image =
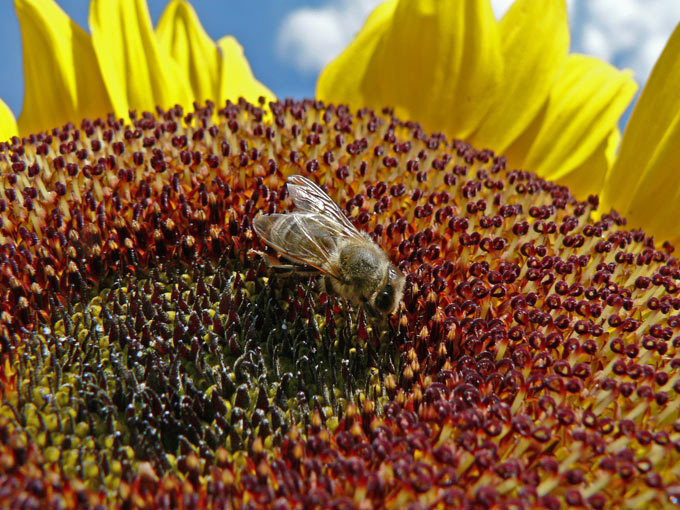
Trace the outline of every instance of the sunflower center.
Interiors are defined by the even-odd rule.
[[[367,110],[354,112],[309,101],[286,101],[264,110],[243,102],[215,111],[212,104],[185,115],[180,108],[132,117],[129,125],[115,118],[84,122],[2,145],[0,189],[0,269],[3,406],[0,413],[7,463],[20,469],[20,449],[33,442],[31,466],[84,481],[88,489],[126,487],[119,498],[150,497],[147,482],[162,473],[169,484],[185,478],[200,492],[219,479],[225,494],[242,502],[261,492],[263,506],[277,498],[300,500],[313,484],[318,505],[327,506],[362,486],[373,505],[398,504],[420,494],[429,501],[493,506],[502,493],[551,507],[555,501],[598,508],[629,498],[659,499],[678,458],[678,391],[678,264],[668,245],[659,250],[643,232],[626,232],[622,218],[607,213],[597,222],[589,218],[597,199],[579,202],[564,188],[518,170],[506,170],[504,158],[437,134],[427,136],[417,124]],[[315,278],[279,276],[249,251],[265,249],[251,227],[255,214],[290,211],[286,177],[300,173],[318,182],[358,228],[367,232],[408,277],[401,309],[384,323],[373,323],[343,300],[325,293]]]

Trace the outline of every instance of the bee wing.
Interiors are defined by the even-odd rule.
[[[358,230],[349,220],[342,210],[322,189],[309,179],[300,175],[293,175],[288,178],[287,185],[290,194],[297,209],[301,212],[315,213],[323,216],[342,226],[341,232],[344,237],[349,237],[365,241]]]
[[[328,275],[340,279],[339,269],[332,263],[332,256],[339,238],[347,236],[342,225],[338,224],[335,220],[319,214],[306,212],[300,213],[293,212],[285,214],[258,215],[253,222],[254,229],[264,242],[290,260],[297,263],[311,266]]]

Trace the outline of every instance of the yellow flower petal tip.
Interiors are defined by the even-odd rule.
[[[628,219],[631,227],[638,228],[643,227],[663,240],[680,240],[680,223],[677,219],[680,214],[680,151],[680,95],[678,87],[680,80],[680,26],[678,24],[656,64],[630,118],[622,139],[619,155],[606,179],[603,194],[603,205],[607,208],[612,207]]]
[[[570,55],[563,70],[558,76],[550,94],[545,111],[535,132],[528,129],[518,143],[527,145],[528,150],[521,164],[547,178],[555,180],[563,178],[593,156],[593,151],[606,149],[606,141],[633,97],[637,88],[630,71],[622,71],[593,57],[581,55]],[[601,181],[604,175],[596,177]]]
[[[214,101],[218,98],[219,83],[220,53],[215,43],[205,31],[193,7],[183,0],[173,0],[168,5],[162,15],[156,29],[156,33],[160,46],[172,57],[181,73],[188,77],[192,98],[200,103],[209,99]]]
[[[89,35],[68,17],[53,0],[15,0],[15,6],[22,33],[24,53],[25,96],[23,109],[18,122],[19,132],[24,134],[45,130],[84,117],[98,116],[111,110],[111,105],[97,63]]]
[[[5,141],[18,134],[17,124],[13,113],[6,103],[0,99],[0,141]]]
[[[18,134],[42,131],[84,118],[103,117],[112,112],[118,117],[126,119],[130,110],[153,111],[156,107],[169,108],[177,104],[187,107],[210,100],[218,103],[242,97],[254,102],[262,96],[274,101],[275,94],[255,79],[241,47],[232,37],[216,43],[207,35],[191,5],[183,0],[171,0],[162,16],[157,29],[153,30],[146,2],[142,0],[92,0],[89,18],[91,36],[71,20],[54,0],[14,0],[23,35],[26,91],[24,107],[18,122]],[[5,115],[4,132],[9,136],[17,132],[17,126],[10,112]]]
[[[501,94],[495,98],[493,105],[469,140],[474,145],[493,148],[497,152],[503,152],[529,125],[546,101],[557,76],[564,66],[569,46],[569,32],[566,6],[562,0],[547,0],[539,2],[532,0],[518,0],[510,8],[499,23],[504,64],[503,88]]]
[[[316,97],[327,102],[339,102],[347,104],[354,108],[359,108],[365,105],[364,88],[357,86],[358,81],[357,77],[363,76],[371,62],[372,57],[378,42],[392,17],[397,4],[397,0],[391,0],[377,6],[367,19],[362,29],[346,49],[322,70],[316,84]],[[348,70],[353,68],[354,76]]]
[[[276,97],[273,92],[255,78],[241,46],[233,36],[225,36],[217,42],[221,54],[220,69],[220,80],[218,96],[220,105],[228,100],[235,101],[242,97],[250,102],[257,103],[260,97],[264,97],[266,101],[274,101]]]
[[[317,95],[322,101],[347,102],[353,107],[364,106],[379,109],[386,106],[394,107],[397,113],[422,123],[426,129],[443,131],[454,136],[465,138],[475,130],[502,89],[503,63],[498,25],[488,2],[480,0],[442,2],[433,0],[387,2],[376,9],[351,45],[321,73],[317,87]]]
[[[143,0],[92,0],[89,19],[95,53],[116,115],[125,117],[130,109],[153,110],[156,106],[169,107],[177,104],[189,106],[192,101],[188,79],[180,70],[174,59],[161,47],[153,30],[147,6]]]
[[[200,102],[209,99],[222,104],[228,99],[235,101],[240,97],[256,103],[259,97],[264,96],[268,100],[275,100],[275,95],[255,78],[245,57],[243,49],[234,37],[226,36],[216,43],[206,33],[193,7],[183,0],[173,0],[164,11],[156,31],[160,44],[174,60],[183,74],[189,77],[192,97]]]
[[[564,175],[555,179],[560,184],[568,187],[575,196],[585,198],[591,195],[596,195],[601,192],[605,177],[615,158],[616,150],[618,149],[621,137],[620,130],[616,126],[611,132],[590,154],[583,162]],[[600,208],[595,215],[601,215],[605,211]]]

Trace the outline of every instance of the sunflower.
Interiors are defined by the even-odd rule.
[[[564,186],[510,165],[505,156],[428,129],[400,105],[378,111],[310,100],[275,100],[253,80],[243,59],[235,78],[228,72],[194,74],[205,58],[207,68],[220,69],[226,54],[205,37],[189,6],[172,2],[154,34],[141,2],[92,2],[90,58],[51,43],[55,55],[94,59],[110,113],[65,120],[0,144],[0,506],[11,508],[543,508],[674,508],[680,499],[679,265],[669,242],[659,246],[643,230],[629,230],[623,217],[611,210],[598,214],[598,198],[578,199]],[[324,290],[319,279],[276,274],[254,251],[267,249],[251,227],[255,215],[291,210],[286,178],[298,173],[320,183],[353,224],[370,235],[407,276],[402,307],[383,322]],[[158,80],[182,68],[174,92],[134,84],[135,75]],[[122,61],[105,57],[102,48],[121,48],[121,39],[144,53],[144,73],[124,59],[140,51],[113,51]],[[239,94],[259,94],[254,102],[220,95],[224,83],[238,84]],[[122,19],[124,30],[95,34],[97,20]],[[77,110],[85,99],[63,106]]]

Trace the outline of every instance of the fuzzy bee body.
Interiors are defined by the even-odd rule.
[[[364,305],[373,315],[386,315],[394,312],[401,301],[405,279],[401,271],[392,264],[387,255],[367,234],[356,229],[336,204],[316,184],[302,176],[291,176],[288,180],[288,188],[296,207],[292,213],[264,215],[256,217],[253,223],[255,231],[265,243],[296,264],[312,267],[325,276],[326,287],[356,305]]]

